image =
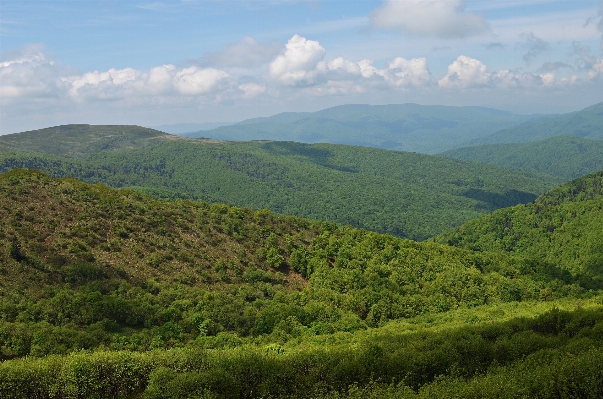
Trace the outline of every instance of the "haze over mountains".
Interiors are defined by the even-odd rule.
[[[519,115],[488,108],[476,107],[426,106],[414,104],[386,105],[375,106],[365,105],[345,105],[310,113],[282,113],[270,117],[250,119],[236,124],[186,135],[190,137],[208,137],[227,140],[287,140],[310,143],[323,142],[367,146],[395,150],[419,152],[431,154],[462,147],[484,144],[527,142],[563,135],[568,135],[603,141],[603,102],[580,111],[561,115],[531,116]]]
[[[242,206],[346,224],[415,239],[424,239],[494,209],[530,201],[554,185],[601,168],[603,160],[600,141],[559,137],[532,143],[458,149],[442,155],[481,163],[464,163],[435,156],[356,146],[263,141],[230,142],[213,139],[196,139],[166,134],[152,129],[129,126],[68,125],[0,137],[0,171],[21,167],[41,169],[57,177],[72,176],[92,183],[101,182],[117,187],[130,187],[158,197],[196,199]],[[350,131],[365,132],[367,139],[414,140],[425,148],[450,147],[469,137],[497,135],[479,127],[489,120],[495,126],[514,124],[518,132],[528,126],[548,126],[551,117],[534,118],[524,123],[526,117],[478,107],[440,107],[406,104],[398,106],[341,106],[314,113],[289,113],[246,121],[237,125],[206,131],[207,136],[226,129],[251,129],[252,134],[266,134],[264,128],[269,127],[272,135],[282,134],[284,127],[299,126],[298,133],[313,126],[312,132],[323,137],[337,137],[345,131],[349,142],[355,140]],[[555,116],[559,126],[557,133],[579,132],[596,138],[602,118],[597,116],[601,109],[599,104],[577,113]]]
[[[531,116],[518,115],[493,109],[477,107],[424,106],[416,104],[402,104],[400,105],[343,105],[311,113],[282,113],[270,117],[250,119],[233,125],[186,135],[190,137],[208,137],[226,140],[284,140],[311,143],[322,142],[366,146],[395,150],[429,153],[434,153],[465,145],[473,140],[529,120]]]

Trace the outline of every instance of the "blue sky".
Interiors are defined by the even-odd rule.
[[[347,103],[407,103],[486,106],[521,113],[553,113],[577,110],[603,100],[603,0],[503,0],[269,1],[193,1],[1,1],[0,13],[0,134],[70,123],[158,125],[166,124],[234,121],[286,111],[312,111]]]

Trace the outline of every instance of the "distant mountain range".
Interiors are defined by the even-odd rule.
[[[208,137],[224,140],[282,140],[312,143],[319,142],[365,146],[431,154],[459,148],[484,144],[528,142],[563,135],[570,135],[588,139],[603,140],[603,102],[580,111],[558,115],[520,115],[483,107],[428,106],[415,104],[381,105],[343,105],[316,112],[282,113],[269,117],[254,118],[231,125],[184,134],[189,137]]]
[[[374,147],[386,149],[427,153],[434,153],[469,145],[472,141],[485,137],[502,129],[509,128],[536,117],[519,115],[488,108],[475,107],[427,106],[415,104],[402,104],[400,105],[343,105],[316,112],[282,113],[269,117],[246,120],[234,125],[188,134],[187,137],[208,137],[225,140],[281,140],[311,143],[320,142]]]
[[[477,140],[474,144],[515,143],[529,142],[563,135],[595,140],[603,140],[603,101],[579,111],[565,114],[541,116],[509,128],[507,128]]]

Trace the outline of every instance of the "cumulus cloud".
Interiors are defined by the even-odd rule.
[[[524,47],[528,47],[528,51],[524,54],[523,58],[526,63],[530,63],[533,59],[544,51],[548,50],[549,46],[547,42],[542,39],[535,36],[533,32],[521,34],[521,38],[525,40]]]
[[[488,30],[488,24],[481,15],[464,13],[465,5],[464,0],[386,0],[383,4],[372,12],[370,16],[372,28],[400,30],[405,33],[420,36],[443,37],[462,37],[477,34]]]
[[[461,54],[453,63],[448,66],[446,75],[438,81],[438,86],[446,88],[464,88],[484,86],[488,85],[490,81],[490,74],[488,71],[486,66],[481,61],[462,55]]]
[[[148,72],[140,71],[130,68],[118,70],[114,69],[104,72],[95,71],[73,76],[61,78],[68,86],[71,97],[77,100],[92,99],[108,100],[113,99],[118,99],[135,96],[180,94],[186,96],[196,96],[210,93],[216,89],[222,81],[229,76],[226,72],[212,68],[200,68],[195,66],[179,69],[172,65],[166,65],[153,68]]]
[[[377,69],[373,64],[373,60],[363,60],[358,63],[361,69],[362,77],[367,78],[380,77],[385,82],[392,86],[399,87],[417,87],[429,84],[432,79],[432,76],[428,68],[426,58],[414,58],[409,60],[397,56],[394,60],[387,62],[384,69]]]
[[[277,42],[265,43],[259,43],[251,37],[245,36],[239,42],[226,45],[221,52],[210,52],[199,59],[200,64],[207,66],[228,67],[251,68],[262,64],[267,63],[282,51],[282,44]]]
[[[519,72],[510,70],[501,70],[497,72],[489,72],[487,66],[479,60],[464,56],[459,56],[453,63],[448,66],[447,74],[437,82],[441,88],[448,89],[492,88],[507,89],[531,88],[541,86],[552,86],[560,84],[575,83],[577,79],[576,77],[568,78],[557,80],[553,72],[548,72],[539,74]]]
[[[19,99],[53,97],[60,95],[62,88],[62,83],[59,77],[68,72],[66,68],[60,66],[53,60],[52,55],[48,53],[42,45],[29,45],[19,51],[1,54],[0,63],[0,96],[3,102]]]
[[[175,87],[180,94],[189,95],[197,95],[209,93],[215,89],[221,81],[229,76],[226,72],[212,68],[204,68],[190,67],[176,72],[174,76],[174,83]]]
[[[324,58],[326,51],[317,41],[309,40],[296,34],[288,41],[284,53],[275,58],[270,64],[269,69],[271,76],[286,85],[296,85],[302,83],[314,83],[315,75],[314,71],[319,63]]]

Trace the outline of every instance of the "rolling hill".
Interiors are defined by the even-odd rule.
[[[566,270],[576,276],[581,276],[587,281],[593,280],[593,284],[600,284],[603,280],[603,171],[579,178],[552,190],[538,198],[535,202],[499,210],[471,221],[455,229],[435,237],[434,241],[464,248],[481,251],[502,251],[535,259]]]
[[[526,143],[498,144],[493,144],[461,148],[444,152],[439,155],[461,160],[465,160],[512,167],[541,172],[558,178],[560,182],[571,180],[603,169],[603,141],[585,139],[574,136],[558,136]]]
[[[129,187],[159,197],[195,199],[261,209],[267,208],[275,212],[334,222],[415,239],[424,239],[492,210],[532,200],[555,184],[555,180],[545,175],[492,165],[485,165],[420,154],[397,152],[371,148],[324,144],[313,145],[288,142],[220,142],[215,140],[183,139],[151,141],[152,145],[135,149],[126,148],[116,151],[92,151],[83,137],[79,152],[90,151],[88,155],[76,157],[60,157],[47,154],[27,154],[7,152],[0,154],[0,171],[16,168],[30,168],[43,170],[57,177],[74,177],[92,183],[104,183],[114,187]],[[57,133],[52,138],[51,154],[73,155],[70,145],[71,134],[62,142]],[[46,149],[42,135],[37,135],[36,149]],[[31,133],[23,136],[26,143],[23,150],[31,150]],[[15,142],[19,135],[11,135],[13,151],[19,149]]]
[[[164,141],[187,140],[180,137],[164,133],[157,130],[130,125],[65,125],[54,127],[0,136],[0,152],[40,152],[48,154],[71,157],[86,155],[102,151],[112,151],[148,147]]]
[[[384,105],[373,106],[360,104],[339,106],[312,113],[282,113],[270,117],[250,119],[234,125],[221,127],[187,135],[191,137],[208,137],[225,140],[268,140],[313,143],[321,142],[328,143],[366,146],[394,150],[428,153],[435,153],[462,146],[462,144],[488,135],[502,129],[512,127],[533,117],[518,115],[493,109],[478,107],[425,106],[416,104]]]
[[[477,252],[435,243],[420,243],[354,228],[216,204],[155,200],[130,190],[116,190],[71,179],[55,179],[36,171],[14,170],[0,176],[0,237],[5,244],[0,254],[0,397],[195,398],[296,398],[433,397],[532,396],[570,390],[580,397],[597,397],[601,392],[603,310],[601,294],[592,290],[594,279],[587,281],[544,262],[503,252]],[[601,198],[598,174],[572,183],[541,196],[541,212],[555,216],[558,203],[592,201]]]

